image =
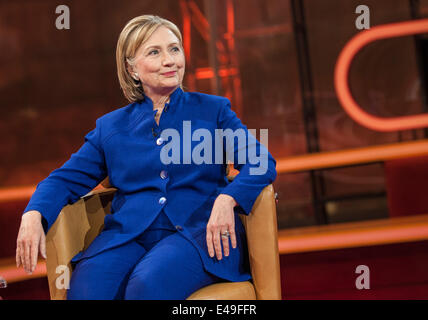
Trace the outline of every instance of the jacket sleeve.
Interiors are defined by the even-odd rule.
[[[227,98],[220,109],[218,124],[223,131],[223,150],[226,154],[226,159],[232,160],[235,169],[239,170],[239,174],[220,193],[231,195],[243,210],[245,214],[249,214],[257,197],[265,187],[273,182],[276,177],[276,162],[265,146],[261,144],[240,120],[232,109],[229,100]],[[267,135],[267,131],[262,132]]]
[[[106,163],[103,150],[101,146],[99,120],[97,120],[97,124],[95,129],[91,131],[85,136],[84,143],[79,150],[71,155],[70,159],[63,164],[63,166],[51,172],[49,176],[38,184],[24,212],[32,210],[36,210],[41,213],[43,226],[46,233],[54,223],[61,210],[65,205],[74,203],[100,183],[107,175]]]

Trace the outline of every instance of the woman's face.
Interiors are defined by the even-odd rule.
[[[138,77],[140,80],[145,93],[150,96],[151,93],[160,94],[168,92],[181,85],[183,79],[185,68],[185,60],[184,53],[179,40],[171,30],[161,25],[151,36],[147,41],[140,46],[136,53],[134,66],[132,75],[134,78],[134,72],[138,73]]]

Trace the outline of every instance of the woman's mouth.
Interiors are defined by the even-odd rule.
[[[162,75],[166,77],[170,77],[175,76],[176,72],[177,71],[169,71],[171,72],[162,73]]]

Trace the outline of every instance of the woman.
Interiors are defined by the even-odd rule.
[[[108,176],[110,182],[117,190],[111,208],[112,214],[106,216],[103,230],[85,251],[79,253],[71,260],[74,266],[67,299],[184,299],[200,288],[219,281],[244,281],[250,279],[245,233],[237,212],[249,214],[255,200],[264,187],[276,178],[275,161],[263,146],[251,135],[232,110],[227,99],[211,95],[184,92],[181,88],[185,67],[185,60],[180,32],[174,24],[157,16],[145,15],[131,19],[120,34],[116,53],[119,81],[124,94],[131,104],[107,114],[97,120],[95,129],[87,134],[83,146],[60,168],[55,170],[39,184],[23,214],[17,242],[17,266],[22,264],[28,273],[34,270],[39,249],[45,258],[45,234],[55,221],[63,206],[76,201]],[[226,178],[226,159],[238,159],[234,165],[240,172],[230,184]],[[256,168],[255,149],[266,156],[266,161]],[[241,145],[240,134],[244,133],[246,139]],[[239,140],[235,147],[235,136]]]

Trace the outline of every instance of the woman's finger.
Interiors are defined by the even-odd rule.
[[[22,266],[24,266],[23,259],[24,250],[23,246],[22,237],[22,227],[20,227],[18,234],[16,248],[16,259],[17,267]]]
[[[208,252],[211,258],[214,257],[213,239],[212,234],[212,230],[211,232],[210,228],[207,228],[206,240],[207,244]]]
[[[237,243],[235,229],[233,225],[229,230],[230,237],[232,248],[236,248],[237,247]]]
[[[20,254],[20,248],[19,243],[18,241],[16,248],[16,265],[17,269],[19,267],[21,263]]]
[[[25,252],[24,255],[24,259],[25,265],[24,263],[24,268],[28,274],[30,272],[31,260],[31,242],[32,241],[28,240],[24,243]]]
[[[30,258],[31,256],[31,262],[30,271],[33,272],[37,264],[38,253],[39,249],[39,241],[34,241],[32,244],[31,249],[31,253]]]
[[[25,253],[25,249],[24,245],[22,241],[20,241],[19,244],[19,258],[18,256],[20,263],[20,264],[25,270],[25,258],[24,260]]]
[[[221,260],[222,258],[222,250],[220,240],[220,233],[218,229],[215,233],[214,231],[213,238],[214,246],[216,254],[218,260]]]
[[[41,236],[40,243],[40,252],[42,256],[46,259],[47,258],[46,253],[46,238],[44,233],[43,231]]]
[[[230,235],[228,236],[224,234],[227,233],[228,233],[228,229],[225,228],[221,233],[221,239],[223,247],[224,254],[226,257],[229,256],[229,239]]]

